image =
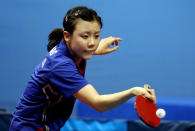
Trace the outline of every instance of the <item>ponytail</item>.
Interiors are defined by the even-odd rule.
[[[63,29],[61,28],[57,28],[55,29],[49,34],[48,39],[49,41],[47,46],[47,50],[49,51],[58,44],[59,44],[63,37],[64,37],[63,33]]]

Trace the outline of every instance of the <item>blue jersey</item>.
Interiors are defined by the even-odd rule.
[[[34,72],[31,76],[31,78],[27,85],[27,86],[17,106],[16,105],[16,110],[13,114],[13,119],[10,127],[10,131],[34,130],[42,129],[44,130],[48,129],[52,130],[58,130],[65,124],[66,120],[70,117],[75,101],[73,94],[83,87],[88,84],[88,83],[84,77],[86,63],[84,59],[79,69],[75,63],[71,55],[64,42],[62,41],[50,51],[42,62],[36,67]]]

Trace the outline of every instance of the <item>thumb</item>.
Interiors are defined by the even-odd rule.
[[[112,52],[118,49],[120,47],[118,46],[114,46],[114,47],[109,49],[109,52]]]

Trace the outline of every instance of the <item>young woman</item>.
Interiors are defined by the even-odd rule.
[[[101,18],[97,14],[95,11],[86,7],[76,7],[69,10],[64,18],[63,25],[63,29],[55,29],[49,34],[48,53],[44,60],[36,67],[19,102],[13,115],[13,119],[10,127],[10,131],[14,131],[49,130],[53,131],[58,130],[63,126],[71,114],[76,98],[100,112],[104,112],[111,109],[115,108],[134,96],[141,95],[150,99],[156,104],[156,100],[154,90],[140,87],[134,87],[118,93],[103,95],[99,95],[95,89],[84,77],[86,64],[86,60],[90,59],[94,55],[103,55],[114,51],[118,49],[118,44],[119,38],[110,37],[100,40],[100,30],[102,26]],[[111,47],[114,43],[115,47]]]

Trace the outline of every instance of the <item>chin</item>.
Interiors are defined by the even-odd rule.
[[[87,55],[89,56],[84,56],[83,59],[87,60],[91,59],[92,55]]]

